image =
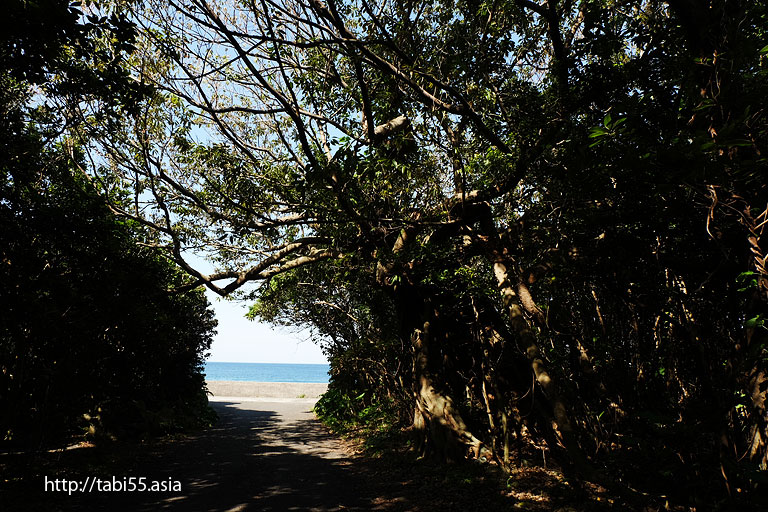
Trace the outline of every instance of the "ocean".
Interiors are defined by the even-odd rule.
[[[314,383],[327,383],[329,379],[329,364],[288,364],[264,363],[206,362],[204,368],[205,377],[207,381],[242,381],[265,382],[291,382]]]

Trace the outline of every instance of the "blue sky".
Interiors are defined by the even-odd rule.
[[[249,309],[249,303],[224,299],[206,288],[206,295],[214,310],[218,323],[217,332],[212,344],[208,361],[219,362],[287,363],[302,364],[328,364],[319,346],[311,341],[309,332],[295,329],[274,326],[256,321],[250,321],[244,317]],[[185,254],[185,260],[202,272],[209,273],[214,270],[213,266],[201,256],[190,252]]]
[[[309,340],[309,333],[305,331],[295,332],[290,329],[248,320],[244,316],[248,310],[248,304],[240,302],[221,299],[208,290],[207,295],[216,313],[216,317],[219,322],[216,335],[211,347],[209,361],[224,362],[294,363],[299,364],[319,363],[328,364],[319,346]]]

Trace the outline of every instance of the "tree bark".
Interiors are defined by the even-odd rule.
[[[464,459],[470,449],[475,459],[485,454],[487,450],[479,439],[473,435],[465,423],[451,396],[446,390],[447,386],[440,385],[438,373],[433,370],[434,362],[430,355],[434,337],[432,333],[434,318],[424,321],[420,329],[415,329],[411,335],[414,358],[414,396],[415,402],[413,427],[420,456],[432,456],[449,462]]]
[[[565,403],[561,396],[557,385],[547,369],[534,333],[526,318],[517,292],[508,275],[507,269],[504,263],[497,261],[493,263],[493,269],[504,304],[508,311],[510,323],[517,338],[520,349],[525,352],[529,360],[537,382],[551,403],[553,417],[565,448],[578,473],[589,479],[594,479],[597,475],[578,444],[575,431],[569,417]]]

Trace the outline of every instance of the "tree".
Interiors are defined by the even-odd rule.
[[[257,281],[255,315],[314,323],[343,354],[362,340],[374,341],[363,354],[382,360],[390,378],[398,360],[411,368],[407,378],[384,380],[396,397],[411,394],[413,426],[426,450],[455,459],[469,446],[478,458],[490,451],[504,465],[512,464],[514,440],[523,444],[527,432],[544,437],[555,455],[581,475],[604,481],[598,466],[631,481],[639,476],[619,469],[625,456],[662,475],[683,472],[696,482],[716,482],[726,495],[755,487],[766,466],[765,349],[766,280],[764,226],[766,121],[762,104],[765,93],[764,3],[506,1],[494,2],[249,2],[223,3],[193,0],[145,3],[131,11],[141,30],[132,76],[158,91],[133,121],[116,130],[98,125],[94,106],[81,105],[106,163],[97,175],[107,196],[114,187],[132,187],[131,206],[114,205],[119,214],[156,229],[160,242],[198,284],[228,296]],[[220,268],[212,274],[199,273],[185,258],[190,249],[203,249]],[[681,500],[707,500],[717,486],[695,486],[706,495],[684,496],[680,488],[663,490]],[[674,456],[655,461],[635,454],[657,454],[660,443],[672,443]]]
[[[8,72],[0,79],[1,151],[0,171],[0,273],[3,285],[0,295],[0,407],[4,411],[0,423],[4,444],[39,448],[88,431],[94,435],[141,435],[199,425],[209,418],[201,365],[216,323],[200,290],[177,294],[169,292],[183,283],[180,271],[164,257],[144,246],[151,235],[134,223],[114,217],[87,177],[83,148],[61,132],[76,128],[72,118],[54,106],[93,97],[104,98],[112,107],[128,108],[132,99],[112,95],[133,90],[113,58],[109,65],[88,67],[84,61],[103,64],[98,53],[90,54],[102,35],[119,36],[128,32],[109,29],[121,19],[117,15],[83,26],[75,9],[62,2],[10,4],[11,20],[19,24],[3,34],[1,57]],[[40,39],[27,40],[29,27],[41,27]]]

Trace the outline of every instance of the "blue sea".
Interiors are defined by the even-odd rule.
[[[206,362],[204,371],[207,382],[220,380],[231,381],[280,382],[325,383],[329,382],[329,364],[288,364],[264,363]]]

